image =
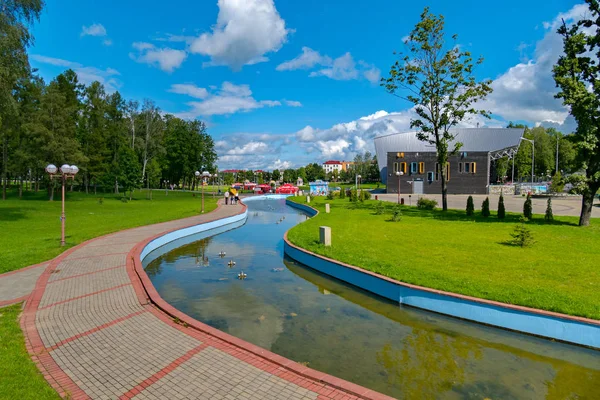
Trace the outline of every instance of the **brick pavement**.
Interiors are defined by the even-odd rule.
[[[0,275],[0,307],[6,306],[12,304],[23,301],[29,296],[35,286],[36,282],[49,264],[46,262],[19,270],[6,273]]]
[[[139,264],[139,252],[151,238],[172,230],[242,213],[244,205],[221,206],[210,214],[123,231],[92,240],[75,247],[43,266],[35,288],[28,300],[21,321],[29,353],[45,377],[61,396],[76,399],[317,399],[382,399],[387,397],[361,387],[310,369],[226,334],[192,319],[167,305],[158,296]]]

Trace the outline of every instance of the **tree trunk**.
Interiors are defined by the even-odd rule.
[[[7,163],[8,155],[7,148],[8,144],[6,134],[4,134],[3,147],[3,182],[2,199],[6,201],[7,187]]]
[[[594,197],[596,193],[600,187],[600,183],[595,185],[590,185],[588,189],[583,193],[582,200],[582,205],[579,223],[579,226],[589,226],[592,214]]]
[[[118,182],[119,181],[115,180],[115,194],[119,194]]]
[[[22,199],[23,191],[23,179],[24,178],[20,177],[19,184],[19,199]]]
[[[54,199],[54,182],[51,180],[48,187],[49,197],[49,201],[53,201]]]

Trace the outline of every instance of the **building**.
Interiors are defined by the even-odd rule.
[[[353,168],[353,167],[355,163],[351,161],[347,162],[348,161],[342,161],[342,171],[346,172]]]
[[[342,171],[342,163],[339,161],[334,160],[330,160],[323,163],[322,166],[326,174],[335,171],[339,172],[338,173]]]
[[[388,193],[398,193],[399,187],[401,193],[412,194],[441,194],[441,174],[445,174],[448,182],[448,194],[486,194],[490,183],[496,181],[494,161],[505,156],[513,158],[518,149],[524,130],[515,128],[469,128],[467,129],[454,129],[455,142],[462,143],[459,153],[449,156],[448,164],[440,168],[437,162],[435,146],[417,139],[416,132],[398,133],[375,137],[375,145],[382,182],[386,183]],[[453,149],[454,142],[448,148]],[[395,173],[400,172],[403,174],[399,176]]]

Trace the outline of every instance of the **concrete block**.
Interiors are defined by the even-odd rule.
[[[310,196],[307,196],[306,199],[307,203],[310,203]]]
[[[325,209],[326,213],[330,213],[330,204],[328,203],[325,204]]]
[[[326,226],[322,226],[319,228],[320,232],[320,243],[326,246],[331,246],[331,228]]]

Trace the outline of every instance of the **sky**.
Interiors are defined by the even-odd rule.
[[[562,40],[555,32],[562,18],[571,22],[585,15],[587,8],[581,2],[565,0],[506,0],[500,3],[469,0],[414,2],[391,0],[359,1],[337,0],[217,0],[187,1],[129,0],[125,1],[47,0],[40,20],[32,29],[36,41],[29,51],[31,64],[45,80],[49,80],[66,69],[72,68],[84,84],[98,79],[109,92],[118,90],[125,98],[141,101],[149,97],[165,112],[184,118],[203,120],[214,139],[221,169],[284,169],[332,159],[351,160],[357,153],[374,152],[373,138],[377,135],[410,130],[410,121],[414,114],[409,103],[386,92],[379,84],[396,59],[393,51],[404,50],[402,39],[409,34],[426,5],[434,13],[444,15],[449,43],[452,34],[458,34],[457,45],[485,61],[475,71],[476,79],[491,79],[494,91],[480,107],[492,111],[492,119],[477,118],[462,122],[463,126],[498,127],[512,121],[554,127],[566,133],[573,131],[574,122],[559,100],[554,98],[556,90],[551,71],[562,50]]]

